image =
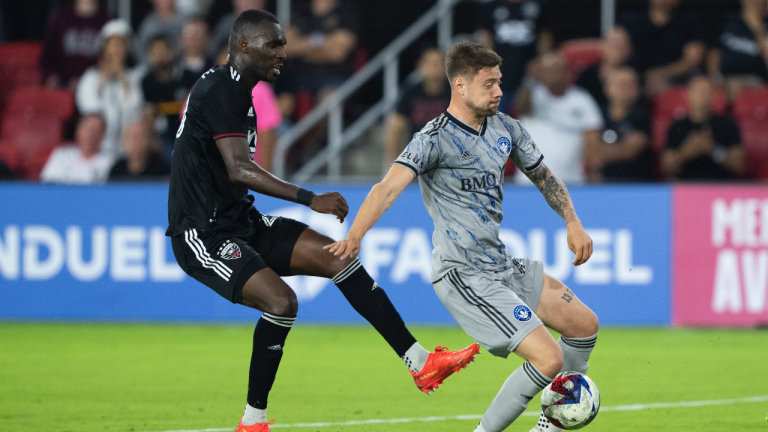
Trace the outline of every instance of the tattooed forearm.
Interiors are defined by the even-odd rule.
[[[557,177],[555,177],[546,165],[543,164],[535,170],[526,174],[530,180],[534,183],[541,192],[550,207],[562,217],[566,223],[578,220],[573,205],[566,187]]]

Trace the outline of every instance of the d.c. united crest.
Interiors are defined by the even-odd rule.
[[[237,244],[228,240],[218,249],[218,255],[222,258],[226,260],[233,260],[237,259],[241,257],[241,249]]]

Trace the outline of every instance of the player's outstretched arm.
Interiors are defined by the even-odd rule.
[[[593,249],[592,240],[586,232],[577,216],[571,199],[565,184],[556,177],[543,162],[538,168],[526,174],[531,181],[536,185],[552,209],[556,212],[564,219],[567,229],[567,239],[570,250],[576,255],[573,264],[577,266],[586,262],[591,256]]]
[[[247,140],[243,137],[227,137],[215,140],[226,166],[230,181],[237,184],[242,184],[252,191],[277,198],[306,205],[316,212],[335,215],[339,221],[343,222],[348,212],[348,205],[345,199],[338,192],[332,192],[316,195],[297,186],[284,181],[268,172],[250,159]]]
[[[405,188],[414,178],[414,174],[410,169],[394,163],[383,180],[374,186],[366,198],[357,215],[354,222],[345,239],[323,247],[343,260],[347,257],[355,257],[359,252],[362,238],[379,219],[384,212],[389,209]]]

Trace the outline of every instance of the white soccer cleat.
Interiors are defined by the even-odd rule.
[[[551,424],[547,418],[542,413],[537,424],[530,432],[562,432],[563,430]]]

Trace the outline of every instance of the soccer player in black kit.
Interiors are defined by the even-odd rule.
[[[477,343],[454,353],[439,346],[433,354],[422,348],[411,334],[385,293],[372,279],[357,259],[339,260],[322,248],[334,241],[295,220],[263,215],[253,205],[254,199],[247,190],[308,206],[316,212],[335,215],[342,223],[348,212],[348,205],[339,192],[316,194],[275,177],[253,162],[257,144],[256,123],[251,94],[253,87],[260,81],[275,82],[284,60],[286,40],[279,22],[272,14],[258,10],[247,10],[235,20],[229,41],[229,64],[217,66],[203,74],[192,89],[174,145],[169,196],[169,235],[177,262],[184,271],[228,300],[263,312],[254,330],[246,409],[236,432],[269,432],[266,414],[267,400],[281,359],[286,338],[296,318],[298,307],[296,295],[280,276],[305,275],[331,278],[355,310],[370,322],[407,365],[418,387],[427,394],[433,391],[451,374],[465,367],[479,351]]]

